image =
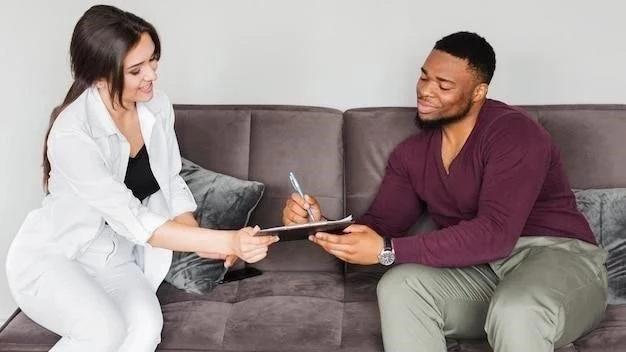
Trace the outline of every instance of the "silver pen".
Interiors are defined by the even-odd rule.
[[[289,172],[289,179],[293,188],[302,198],[304,201],[304,194],[293,172]],[[310,221],[314,223],[315,219],[313,213],[310,207],[307,210],[309,217]]]

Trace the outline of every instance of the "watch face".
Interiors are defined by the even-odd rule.
[[[384,251],[379,255],[379,260],[380,264],[387,266],[393,264],[393,263],[395,260],[395,254],[391,251],[386,251],[388,250]]]

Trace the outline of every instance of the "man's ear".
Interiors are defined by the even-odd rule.
[[[486,83],[481,83],[475,87],[473,94],[472,100],[473,102],[477,102],[486,99],[487,94],[488,90],[488,84]]]

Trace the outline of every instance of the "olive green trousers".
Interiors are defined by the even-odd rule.
[[[487,338],[495,352],[551,352],[556,348],[571,342],[593,328],[602,318],[606,305],[607,293],[606,250],[579,240],[556,237],[521,237],[510,257],[484,265],[460,268],[435,268],[417,264],[403,264],[390,269],[380,280],[377,290],[385,352],[437,352],[446,351],[445,338]]]

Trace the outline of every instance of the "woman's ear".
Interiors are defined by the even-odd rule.
[[[96,88],[101,89],[106,87],[106,80],[102,79],[98,79],[100,80],[96,80],[95,83]]]
[[[487,94],[488,90],[488,84],[486,83],[481,83],[475,87],[472,98],[473,102],[477,102],[486,99]]]

